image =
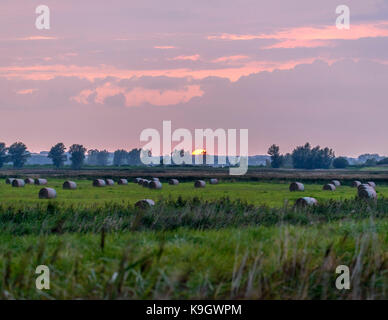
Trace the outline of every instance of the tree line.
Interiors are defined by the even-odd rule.
[[[69,147],[68,152],[70,155],[71,167],[74,169],[80,169],[85,164],[86,156],[87,154],[87,165],[93,165],[104,166],[108,165],[109,157],[110,153],[106,150],[101,150],[93,149],[89,150],[80,144],[74,144]],[[16,142],[7,148],[5,143],[0,142],[0,168],[4,166],[4,164],[12,162],[14,168],[21,168],[24,166],[31,154],[24,143],[20,142]],[[121,149],[115,151],[113,157],[113,165],[117,166],[128,165],[138,166],[143,164],[140,159],[141,149],[136,148],[128,151]],[[54,166],[59,169],[64,166],[67,160],[66,149],[67,149],[63,143],[57,143],[56,145],[52,146],[48,154],[48,158],[50,158]]]
[[[292,167],[298,169],[328,169],[333,166],[335,168],[345,168],[350,165],[345,157],[340,157],[336,158],[333,150],[327,147],[321,148],[320,146],[312,147],[309,142],[304,145],[298,146],[291,152],[284,155],[280,154],[280,147],[274,144],[269,147],[268,153],[271,157],[271,167],[275,168],[288,167]]]

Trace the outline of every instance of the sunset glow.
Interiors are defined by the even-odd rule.
[[[206,150],[204,149],[197,149],[193,151],[192,154],[193,155],[206,155]]]

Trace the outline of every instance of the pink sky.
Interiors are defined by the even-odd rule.
[[[184,1],[180,0],[154,1],[92,0],[44,1],[51,11],[51,29],[42,31],[35,29],[35,9],[41,2],[30,0],[2,0],[0,4],[0,117],[2,121],[0,140],[8,144],[21,140],[33,151],[47,150],[57,142],[84,144],[88,149],[103,148],[112,151],[118,148],[129,149],[140,146],[140,132],[146,128],[161,129],[163,120],[171,120],[174,128],[249,129],[249,154],[265,154],[270,144],[277,143],[285,153],[308,141],[314,145],[329,146],[339,155],[354,155],[376,152],[388,156],[387,132],[388,70],[388,1],[369,0],[342,1],[351,8],[351,30],[340,30],[335,27],[337,1],[286,0],[260,1],[250,0]]]

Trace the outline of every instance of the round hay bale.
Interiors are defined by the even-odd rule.
[[[128,180],[126,179],[119,179],[118,182],[119,185],[127,185],[128,184]]]
[[[168,183],[171,185],[178,185],[179,184],[179,180],[175,179],[170,179]]]
[[[146,209],[151,207],[155,205],[155,202],[153,200],[149,199],[142,199],[135,203],[135,207],[141,209]]]
[[[143,179],[142,184],[142,186],[146,188],[149,187],[149,186],[151,182],[150,180]]]
[[[105,180],[101,179],[95,179],[93,182],[93,186],[96,187],[105,187],[106,185],[106,184]]]
[[[141,178],[138,182],[139,186],[140,185],[144,184],[142,183],[148,180],[144,179]]]
[[[105,179],[105,182],[107,186],[113,186],[114,184],[114,180],[110,179]]]
[[[333,184],[327,184],[323,186],[323,190],[331,191],[335,191],[336,189],[335,185]]]
[[[138,178],[134,178],[133,182],[137,184],[138,184],[141,179],[142,181],[142,178],[136,177]]]
[[[210,179],[210,184],[218,184],[218,179],[214,178]]]
[[[304,197],[296,200],[296,206],[303,207],[318,205],[316,204],[318,203],[316,199],[311,197]]]
[[[40,179],[35,179],[34,183],[36,184],[34,185],[45,185],[47,184],[47,180],[45,179],[44,179],[38,178]]]
[[[12,184],[13,180],[15,180],[15,178],[6,178],[6,184]]]
[[[375,189],[376,188],[376,184],[372,181],[370,181],[366,183],[368,184],[368,185]]]
[[[151,181],[149,184],[149,188],[152,189],[162,189],[162,183],[159,181]]]
[[[352,183],[352,187],[357,188],[362,184],[361,182],[356,180],[357,181],[353,181]]]
[[[195,181],[195,185],[194,183],[195,188],[204,188],[206,186],[206,182],[202,180],[199,180]]]
[[[336,180],[332,180],[330,183],[337,187],[340,186],[341,186],[341,185],[340,181]]]
[[[55,189],[51,188],[42,188],[39,192],[39,199],[52,199],[56,198],[57,194]]]
[[[77,185],[76,182],[72,181],[65,181],[63,184],[63,189],[69,190],[73,190],[77,189]]]
[[[25,183],[23,179],[14,179],[12,182],[12,187],[24,187],[25,185]]]
[[[151,181],[160,181],[159,178],[155,177],[153,177],[152,176]]]
[[[25,184],[34,184],[35,180],[32,178],[28,178],[24,179]]]
[[[375,190],[375,189],[370,186],[366,186],[362,187],[360,186],[358,189],[358,197],[362,199],[377,199],[377,194]]]
[[[304,191],[304,185],[302,183],[298,182],[292,182],[289,187],[289,189],[291,192],[298,191]]]
[[[371,186],[367,184],[362,184],[358,186],[358,190],[362,189],[371,188]]]

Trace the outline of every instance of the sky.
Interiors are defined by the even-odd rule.
[[[0,140],[8,145],[16,141],[23,141],[32,152],[47,150],[59,141],[68,146],[77,142],[90,149],[130,149],[143,146],[139,134],[146,128],[162,129],[163,120],[171,120],[173,129],[249,129],[249,155],[266,154],[268,147],[275,142],[284,153],[305,142],[332,148],[337,155],[356,156],[363,153],[377,153],[388,156],[388,125],[388,1],[376,0],[326,1],[310,0],[279,1],[239,0],[163,0],[110,0],[57,1],[51,0],[0,0]],[[50,8],[50,30],[38,30],[34,24],[38,16],[34,10],[42,3]],[[336,28],[336,6],[347,5],[350,10],[350,30]]]

